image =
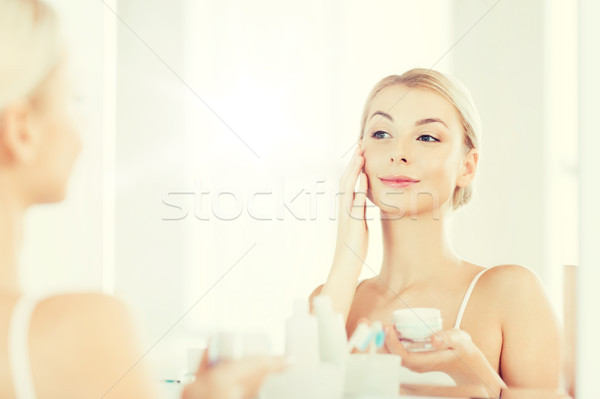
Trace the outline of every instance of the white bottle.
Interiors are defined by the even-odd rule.
[[[342,365],[345,361],[348,355],[348,342],[343,318],[341,314],[333,311],[331,300],[329,296],[325,295],[320,295],[313,299],[313,304],[318,323],[319,333],[319,343],[321,362],[332,363]]]
[[[285,351],[286,355],[294,365],[301,366],[316,366],[319,362],[319,344],[318,327],[316,318],[309,314],[309,308],[308,301],[304,300],[298,300],[294,302],[294,312],[292,317],[286,320],[285,327],[286,336],[285,343]]]

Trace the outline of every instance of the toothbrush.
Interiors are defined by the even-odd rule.
[[[378,321],[373,323],[370,329],[371,330],[369,346],[369,354],[373,354],[377,353],[377,350],[384,346],[385,338],[385,334],[382,323]]]
[[[372,324],[371,330],[373,337],[373,342],[376,348],[379,349],[383,347],[385,342],[385,332],[383,328],[383,324],[381,322],[377,321]]]
[[[348,347],[349,353],[355,348],[362,351],[369,349],[369,353],[374,353],[384,345],[385,339],[385,334],[382,323],[376,320],[370,328],[369,325],[365,323],[361,323],[358,325],[349,341]]]
[[[372,331],[368,324],[364,323],[360,323],[356,328],[352,336],[349,341],[348,346],[348,351],[351,352],[355,348],[363,352],[368,346],[371,339]]]

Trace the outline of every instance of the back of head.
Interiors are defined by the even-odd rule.
[[[40,0],[0,0],[0,170],[2,195],[14,197],[25,206],[41,203],[62,201],[66,193],[66,185],[74,161],[79,150],[79,139],[69,111],[69,93],[66,71],[66,49],[59,28],[59,21],[53,9]]]
[[[57,18],[53,10],[43,2],[36,0],[0,0],[0,113],[11,103],[27,98],[43,81],[60,59],[62,50]]]

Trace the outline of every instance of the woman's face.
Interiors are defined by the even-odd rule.
[[[438,210],[449,205],[456,186],[464,183],[460,176],[463,170],[464,158],[464,134],[458,111],[440,95],[431,90],[395,85],[383,89],[371,102],[362,140],[365,162],[364,169],[369,181],[368,198],[379,207],[384,214],[402,216],[407,215],[414,216],[425,212]]]
[[[39,141],[35,158],[32,162],[28,176],[32,203],[60,201],[64,198],[68,180],[75,160],[81,148],[81,140],[75,127],[72,109],[73,97],[68,83],[66,63],[63,61],[50,75],[38,89],[32,100],[32,115],[30,128],[35,129]]]

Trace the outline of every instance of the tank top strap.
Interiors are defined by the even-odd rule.
[[[491,268],[487,268],[482,270],[474,277],[469,286],[462,301],[457,317],[454,328],[458,329],[460,327],[465,310],[471,296],[473,290],[476,284],[479,279],[486,271]]]
[[[22,296],[17,301],[13,310],[8,333],[8,357],[10,370],[16,399],[36,399],[35,389],[30,365],[29,340],[29,333],[32,314],[39,302],[39,298],[35,298],[27,296]]]

